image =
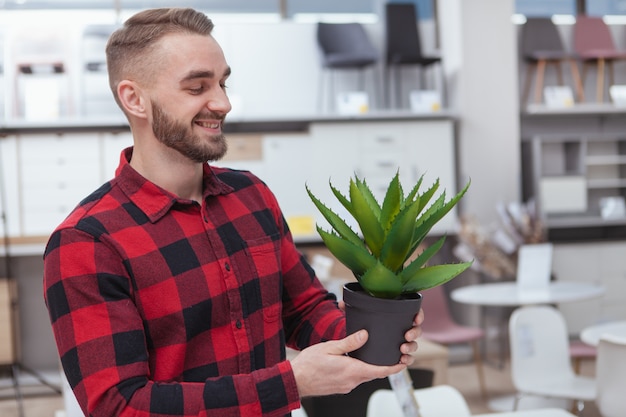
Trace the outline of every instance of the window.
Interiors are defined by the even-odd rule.
[[[565,15],[576,15],[576,0],[515,0],[515,9],[516,13],[526,16],[542,16]]]
[[[615,15],[626,15],[626,0],[594,0],[592,1],[588,0],[586,6],[587,14],[594,16]]]

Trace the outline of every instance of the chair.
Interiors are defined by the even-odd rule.
[[[471,417],[471,412],[462,394],[454,387],[447,385],[439,385],[433,387],[415,390],[414,394],[418,403],[420,413],[425,417]],[[371,395],[367,405],[367,412],[366,417],[405,417],[400,405],[393,390],[378,390]]]
[[[521,57],[526,65],[526,71],[522,99],[522,106],[527,103],[534,71],[535,77],[535,88],[534,101],[538,104],[541,100],[546,67],[552,65],[556,70],[558,84],[563,86],[563,76],[561,63],[566,62],[570,64],[571,72],[576,94],[578,101],[584,101],[583,87],[576,60],[576,55],[566,51],[560,34],[557,27],[549,17],[528,17],[526,23],[521,27],[520,40]]]
[[[537,294],[546,293],[549,288],[549,284],[551,277],[552,267],[553,247],[553,243],[539,243],[535,244],[522,244],[518,250],[518,256],[516,274],[516,286],[521,299],[533,298]]]
[[[409,65],[419,66],[421,77],[420,84],[423,88],[425,84],[424,70],[438,63],[441,70],[442,84],[441,93],[444,98],[443,69],[440,56],[426,56],[422,54],[421,39],[418,26],[418,18],[415,5],[411,3],[386,3],[386,51],[388,104],[391,102],[390,96],[392,75],[392,70],[394,74],[393,79],[395,83],[395,97],[398,105],[401,101],[401,67]]]
[[[332,73],[335,70],[358,70],[358,88],[364,91],[364,70],[375,65],[379,59],[379,53],[371,42],[363,26],[359,23],[329,23],[319,22],[317,26],[317,40],[321,51],[323,71],[321,73],[321,86],[327,69],[330,73],[330,91],[331,103],[334,92]],[[323,95],[319,95],[318,108],[322,109]]]
[[[599,344],[596,365],[597,394],[596,403],[602,417],[623,417],[626,410],[626,374],[626,340],[607,336],[601,336]]]
[[[479,344],[479,340],[483,338],[485,334],[483,328],[461,325],[455,322],[450,312],[446,294],[443,286],[438,286],[433,288],[423,291],[422,307],[427,317],[422,324],[422,337],[431,341],[445,345],[468,343],[472,345],[477,372],[482,396],[485,400],[487,397],[486,387]]]
[[[573,364],[573,369],[576,374],[580,374],[580,370],[581,364],[583,360],[589,360],[596,359],[597,355],[597,348],[581,341],[582,340],[572,340],[569,345],[569,354]]]
[[[300,409],[293,410],[291,413],[291,417],[308,417],[307,413],[306,412],[303,408],[298,408]]]
[[[574,44],[574,48],[583,64],[582,69],[582,81],[584,85],[587,71],[590,65],[595,65],[597,74],[596,87],[596,98],[597,102],[603,102],[604,92],[604,85],[605,65],[609,78],[609,86],[614,84],[614,70],[613,65],[615,61],[626,59],[626,51],[617,50],[609,28],[601,17],[595,17],[578,15],[573,30]]]
[[[303,398],[301,402],[304,409],[309,417],[363,417],[366,413],[368,401],[373,392],[380,390],[392,390],[388,378],[369,381],[358,386],[354,390],[347,394]],[[421,368],[408,368],[414,389],[424,388],[432,386],[434,374],[433,370]]]
[[[575,401],[576,411],[580,414],[584,407],[584,401],[591,401],[595,400],[596,385],[594,379],[575,374],[570,361],[568,349],[568,335],[565,321],[562,315],[556,308],[549,306],[525,306],[514,311],[509,322],[509,332],[511,356],[511,375],[517,394],[514,403],[514,411],[518,408],[521,398],[525,396],[536,396],[569,400]]]

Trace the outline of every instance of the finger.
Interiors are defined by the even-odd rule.
[[[423,322],[425,318],[425,314],[423,309],[421,307],[418,313],[415,318],[414,323],[415,325],[420,326]]]
[[[418,346],[417,342],[410,342],[408,343],[403,343],[400,348],[402,354],[410,354],[415,352],[418,350]]]
[[[414,356],[412,355],[402,355],[400,359],[400,363],[404,365],[409,366],[413,364],[415,360]]]
[[[338,354],[342,355],[356,350],[363,346],[366,342],[368,338],[368,332],[365,330],[360,330],[344,338],[337,341],[331,342],[327,342],[333,349],[330,353]]]
[[[339,300],[341,301],[338,301],[338,307],[343,311],[345,311],[345,302],[343,300]]]
[[[408,342],[413,342],[418,339],[422,332],[421,328],[417,327],[414,327],[410,329],[405,333],[405,340]]]

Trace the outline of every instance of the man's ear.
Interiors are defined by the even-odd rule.
[[[134,81],[124,80],[118,84],[117,89],[119,100],[127,113],[139,118],[147,118],[145,102],[146,102],[141,89]]]

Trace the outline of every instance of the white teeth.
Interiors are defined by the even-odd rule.
[[[205,128],[208,128],[215,129],[219,128],[219,123],[214,123],[198,122],[197,124]]]

